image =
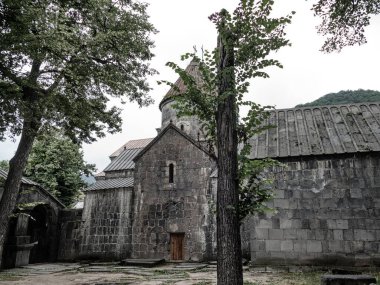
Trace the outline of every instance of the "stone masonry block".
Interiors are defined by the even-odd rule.
[[[287,199],[274,199],[274,207],[284,209],[289,209],[289,200]]]
[[[293,241],[289,240],[284,240],[286,241],[281,241],[281,251],[290,252],[288,251],[293,251],[294,247],[293,246]]]
[[[343,249],[343,242],[341,241],[329,241],[328,244],[329,251],[333,253],[341,252],[345,251]]]
[[[265,244],[266,251],[280,251],[281,249],[281,241],[279,240],[267,240],[266,239]]]
[[[280,219],[280,228],[283,229],[291,229],[292,227],[292,221],[288,219]]]
[[[374,230],[354,230],[354,239],[360,241],[375,241],[376,239],[376,231]]]
[[[295,229],[284,229],[283,231],[284,235],[284,239],[288,239],[286,240],[293,239],[297,239],[297,230]]]
[[[343,230],[333,230],[333,234],[334,240],[343,240]]]
[[[281,229],[269,229],[269,239],[274,240],[282,240],[284,237],[284,231]]]
[[[285,198],[285,194],[284,192],[286,191],[282,190],[276,190],[274,193],[275,200],[276,199],[283,199]]]
[[[321,241],[308,240],[307,243],[307,252],[312,253],[321,253],[322,251],[322,245]]]
[[[307,243],[306,241],[296,240],[293,243],[294,247],[294,251],[297,252],[306,253],[307,249]]]
[[[259,229],[261,228],[264,229],[264,228],[267,229],[272,228],[272,221],[270,220],[260,220],[257,226],[255,227]]]
[[[348,220],[347,220],[340,219],[336,220],[336,229],[349,229],[348,224]]]
[[[258,228],[256,228],[255,231],[255,238],[258,239],[268,239],[268,229]]]

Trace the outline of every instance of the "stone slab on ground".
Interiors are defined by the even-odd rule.
[[[181,263],[175,266],[174,267],[174,268],[183,270],[187,271],[188,270],[198,270],[204,268],[208,266],[207,264],[195,263]]]
[[[159,265],[164,263],[166,261],[163,259],[125,259],[120,262],[120,265],[130,265],[147,267],[151,267]]]
[[[368,275],[323,275],[321,278],[321,285],[365,285],[376,284],[376,278],[373,277]]]

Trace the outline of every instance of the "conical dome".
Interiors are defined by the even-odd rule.
[[[178,78],[174,85],[179,89],[177,90],[172,87],[166,94],[160,103],[159,107],[161,111],[162,110],[162,106],[167,102],[174,98],[174,97],[182,94],[186,91],[186,87],[184,82],[182,78]],[[202,78],[201,74],[199,70],[199,63],[194,57],[185,70],[189,75],[193,77],[197,84],[198,85],[203,84]]]
[[[202,125],[198,118],[194,116],[178,117],[177,112],[173,106],[175,103],[175,97],[179,96],[185,92],[187,87],[185,85],[184,81],[180,78],[175,82],[176,88],[171,88],[166,94],[160,103],[159,107],[162,113],[162,120],[161,129],[163,129],[170,124],[174,124],[176,126],[181,130],[189,135],[194,139],[200,141],[204,140],[204,136],[201,125]],[[189,64],[185,70],[189,75],[193,77],[197,84],[203,84],[202,78],[201,74],[199,70],[199,62],[193,59]]]

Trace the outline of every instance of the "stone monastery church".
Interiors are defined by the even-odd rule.
[[[320,264],[359,265],[380,265],[380,102],[286,109],[271,111],[268,123],[277,126],[251,138],[252,150],[251,159],[274,158],[284,164],[270,170],[274,176],[274,199],[267,204],[275,210],[246,218],[241,228],[243,254],[255,264],[283,264],[316,265]],[[180,93],[171,88],[161,102],[162,121],[156,137],[129,141],[110,155],[110,163],[96,178],[96,183],[85,190],[84,209],[65,209],[56,206],[54,229],[51,236],[55,235],[55,255],[48,257],[56,260],[98,259],[119,260],[127,258],[199,261],[214,260],[216,255],[216,224],[214,208],[217,192],[216,186],[217,172],[216,163],[206,148],[199,120],[194,117],[177,117],[173,104],[185,87],[180,78],[176,83]],[[197,63],[191,62],[186,70],[195,78],[199,77]]]

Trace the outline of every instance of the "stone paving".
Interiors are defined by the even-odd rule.
[[[60,285],[66,284],[85,285],[111,285],[128,284],[132,285],[136,284],[143,285],[167,285],[171,284],[182,285],[207,285],[216,284],[216,265],[212,264],[188,263],[176,263],[166,264],[152,268],[148,268],[132,266],[120,266],[114,263],[96,263],[90,264],[68,263],[56,263],[52,264],[36,264],[13,269],[5,270],[0,272],[0,285],[10,284],[15,285],[43,285],[47,284]],[[250,281],[250,272],[245,268],[246,279]],[[260,277],[256,276],[256,280]]]
[[[138,267],[134,266],[121,266],[116,263],[94,263],[90,264],[70,263],[56,263],[52,264],[37,264],[25,266],[24,267],[0,271],[0,285],[107,285],[184,285],[212,285],[216,284],[216,264],[189,263],[169,263],[151,268]],[[320,284],[320,278],[323,272],[301,273],[296,270],[283,270],[267,267],[251,269],[244,267],[244,275],[245,285],[309,285]]]

